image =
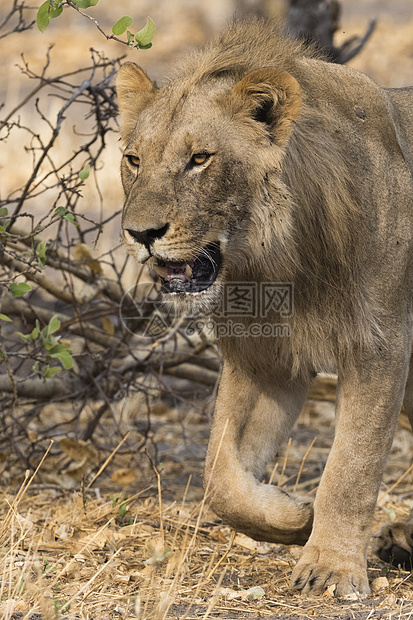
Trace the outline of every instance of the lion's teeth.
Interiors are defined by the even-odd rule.
[[[192,269],[188,263],[185,268],[185,273],[186,277],[190,280],[192,277]]]

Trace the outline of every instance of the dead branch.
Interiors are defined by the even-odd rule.
[[[208,386],[213,386],[216,384],[218,377],[218,373],[204,368],[189,364],[181,364],[177,366],[165,368],[164,373],[171,376],[182,379],[186,379],[192,382]]]
[[[90,68],[51,77],[52,57],[48,51],[43,69],[37,76],[23,57],[22,74],[36,84],[0,123],[3,130],[0,139],[6,144],[14,132],[27,138],[26,151],[32,156],[32,165],[23,184],[0,202],[0,312],[7,316],[0,320],[1,340],[0,363],[0,431],[5,446],[26,469],[44,439],[68,434],[69,427],[76,436],[99,437],[107,447],[121,432],[115,402],[143,393],[147,402],[146,428],[150,428],[150,399],[166,397],[178,402],[184,397],[177,391],[179,382],[163,380],[167,374],[204,386],[214,387],[220,371],[220,361],[212,354],[206,353],[211,344],[206,340],[185,337],[185,320],[173,323],[167,335],[155,343],[144,336],[144,321],[150,321],[154,310],[152,301],[141,298],[146,291],[138,286],[136,301],[133,292],[125,290],[124,278],[127,261],[114,247],[99,257],[92,257],[93,243],[116,215],[113,211],[96,222],[89,216],[82,201],[83,181],[82,174],[86,164],[91,173],[90,183],[101,166],[101,157],[106,147],[106,133],[116,130],[117,103],[112,78],[118,61],[105,59],[94,51]],[[48,423],[29,436],[27,423],[40,413],[45,404],[64,400],[72,401],[73,419],[68,423],[62,418]],[[71,369],[58,371],[64,362],[48,355],[54,342],[67,348],[74,361]],[[66,156],[56,155],[57,138],[64,130],[71,131],[75,145]],[[74,104],[89,128],[78,132],[65,122],[69,110]],[[22,297],[13,297],[10,284],[21,281],[21,276],[31,284],[33,290]],[[55,117],[43,111],[42,102],[51,95],[63,101]],[[61,322],[47,348],[44,342],[54,316]],[[24,124],[22,110],[28,104],[36,116],[32,122]],[[79,416],[86,406],[92,408],[86,422]],[[144,284],[137,272],[137,284]],[[86,247],[84,254],[78,249]]]
[[[375,29],[377,24],[377,20],[373,18],[369,23],[365,33],[362,37],[358,37],[352,38],[345,42],[339,49],[339,62],[342,64],[346,64],[356,56],[361,51],[368,41],[373,33]]]
[[[29,8],[22,2],[17,1],[19,0],[14,0],[12,8],[6,16],[3,21],[0,25],[0,39],[4,38],[11,35],[11,34],[23,32],[32,28],[35,23],[34,19],[27,24],[25,17],[25,11]],[[5,32],[1,33],[2,30],[8,25],[10,21],[14,20],[17,19],[17,23],[9,30]]]
[[[50,379],[45,383],[40,379],[26,379],[22,381],[16,381],[14,387],[8,375],[0,375],[0,392],[8,392],[13,393],[15,388],[18,396],[33,400],[37,400],[41,401],[64,396],[71,396],[77,391],[83,388],[80,382],[76,385],[65,380],[57,379]]]
[[[36,306],[28,305],[27,301],[21,298],[17,299],[11,299],[7,297],[2,303],[1,308],[2,313],[11,316],[22,316],[33,323],[37,318],[43,324],[47,324],[53,316],[57,316],[61,324],[61,330],[67,330],[90,341],[102,347],[106,350],[111,349],[116,349],[118,353],[122,351],[122,346],[118,339],[104,331],[85,321],[83,315],[74,316],[50,310]],[[107,312],[107,306],[104,312],[101,310],[101,316],[106,316]]]

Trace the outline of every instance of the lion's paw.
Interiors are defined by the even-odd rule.
[[[318,596],[324,593],[329,586],[336,586],[331,590],[335,597],[342,598],[353,597],[356,595],[362,597],[367,596],[370,592],[366,569],[362,566],[358,566],[352,563],[346,568],[346,562],[338,560],[333,561],[334,554],[327,550],[322,553],[310,548],[308,554],[305,548],[302,557],[293,571],[291,583],[293,589],[300,591],[302,594]],[[316,556],[320,557],[317,562],[311,561]]]
[[[406,522],[397,522],[385,525],[380,528],[373,538],[372,552],[382,560],[395,566],[400,565],[411,571],[413,564],[413,524],[410,520]]]

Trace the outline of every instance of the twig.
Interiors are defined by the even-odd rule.
[[[366,31],[364,35],[360,40],[358,44],[351,50],[345,53],[345,49],[349,46],[349,41],[343,45],[339,51],[339,62],[342,64],[346,64],[356,56],[361,50],[365,45],[373,33],[375,29],[378,21],[374,19],[370,21]]]
[[[391,487],[378,498],[377,504],[380,506],[383,504],[383,500],[398,486],[401,482],[413,469],[413,463],[398,479]]]
[[[90,15],[84,12],[75,4],[70,0],[66,0],[67,5],[74,9],[84,17],[85,17],[94,23],[96,27],[103,36],[108,40],[114,40],[125,45],[129,46],[129,43],[120,39],[113,34],[110,35],[106,34],[100,25],[97,20]]]
[[[276,462],[273,468],[268,484],[271,485],[273,482],[276,472],[278,468],[279,462]]]
[[[154,470],[157,477],[158,496],[160,521],[160,530],[161,534],[162,548],[164,548],[165,544],[164,525],[163,514],[162,501],[162,497],[161,480],[160,475],[156,467],[152,464],[152,466]]]
[[[21,315],[30,320],[34,320],[37,318],[45,324],[47,324],[53,316],[57,316],[61,323],[60,333],[67,329],[74,333],[90,341],[100,345],[106,349],[119,348],[119,353],[122,353],[122,344],[119,339],[96,327],[93,324],[86,322],[81,314],[73,317],[67,314],[60,312],[54,312],[50,310],[36,306],[29,306],[26,300],[22,299],[12,299],[6,298],[1,305],[2,311],[7,315]],[[102,315],[107,314],[107,310],[104,314],[102,311]]]
[[[108,457],[95,475],[89,483],[86,488],[87,491],[92,485],[95,481],[101,474],[115,455],[116,453],[127,439],[130,433],[130,431],[128,431],[124,437]]]
[[[303,457],[301,462],[300,467],[295,484],[293,488],[293,492],[295,492],[297,488],[303,468],[305,461],[315,442],[317,438],[317,436],[315,436],[309,446]]]
[[[19,4],[17,0],[14,0],[12,8],[3,21],[0,25],[0,30],[4,28],[10,19],[17,13],[19,14],[18,18],[18,22],[16,26],[10,31],[0,35],[0,39],[4,38],[14,33],[23,32],[23,31],[31,29],[35,22],[34,20],[27,25],[23,17],[23,10],[28,7],[25,6],[24,3]]]
[[[43,163],[54,144],[59,134],[62,123],[64,119],[64,115],[69,107],[90,85],[93,77],[94,69],[92,69],[92,75],[88,80],[84,80],[78,88],[65,103],[57,115],[57,121],[51,137],[48,143],[43,149],[42,153],[33,169],[32,173],[23,190],[20,198],[12,215],[9,225],[11,227],[15,222],[18,215],[19,214],[33,182],[36,178]]]
[[[218,568],[224,561],[230,552],[232,548],[235,539],[236,533],[234,529],[231,534],[231,538],[227,549],[223,555],[213,568],[211,570],[208,575],[207,574],[206,581],[207,581],[211,578],[214,573]]]
[[[31,477],[30,473],[26,471],[25,475],[25,479],[18,492],[6,515],[4,522],[2,524],[2,530],[6,533],[10,521],[12,517],[17,511],[19,505],[42,465],[50,450],[54,442],[53,440],[50,440],[49,446],[43,456]]]
[[[286,468],[288,457],[289,451],[291,446],[292,438],[290,437],[288,441],[288,442],[283,463],[283,465],[279,480],[278,481],[278,486],[281,486],[282,484],[283,476]]]
[[[12,369],[10,365],[9,359],[6,350],[0,342],[0,351],[2,359],[6,366],[8,377],[10,382],[11,390],[13,394],[13,402],[16,403],[18,399],[18,395]],[[1,380],[7,378],[0,375],[0,387],[1,385]],[[1,392],[1,386],[0,389]]]
[[[29,280],[34,282],[50,293],[54,297],[63,301],[71,305],[75,305],[83,300],[78,299],[70,293],[66,293],[62,287],[54,284],[52,281],[43,274],[37,272],[34,265],[27,264],[8,255],[4,252],[0,258],[0,263],[7,266],[12,269],[20,275],[24,275]]]

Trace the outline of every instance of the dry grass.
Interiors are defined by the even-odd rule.
[[[191,473],[197,473],[182,460],[179,474],[187,473],[187,487],[174,486],[174,472],[166,466],[161,477],[153,467],[151,484],[145,488],[140,479],[128,478],[128,469],[119,469],[125,462],[115,454],[107,466],[112,474],[111,491],[108,480],[102,485],[102,477],[88,489],[70,491],[42,482],[42,470],[47,468],[48,454],[37,472],[27,477],[19,490],[4,492],[0,509],[0,617],[10,619],[41,613],[42,619],[61,617],[97,619],[134,617],[153,620],[205,618],[342,618],[410,618],[413,614],[413,590],[410,573],[388,568],[376,559],[370,557],[369,580],[385,575],[388,580],[383,589],[364,601],[337,602],[327,593],[321,600],[302,597],[290,592],[289,576],[302,548],[256,542],[219,522],[201,497],[199,488],[191,489]],[[273,482],[313,494],[318,484],[317,472],[327,456],[332,432],[332,403],[309,401],[288,448],[280,455]],[[389,519],[403,519],[413,506],[411,472],[403,477],[413,440],[411,432],[399,427],[386,473],[374,529]],[[174,439],[170,441],[170,454],[179,452],[179,444],[200,441],[195,426],[187,425],[185,438],[175,411],[160,413],[164,429],[157,437],[161,444],[174,430]],[[197,472],[202,470],[202,455],[197,460]],[[275,469],[272,465],[268,470],[269,478]]]

